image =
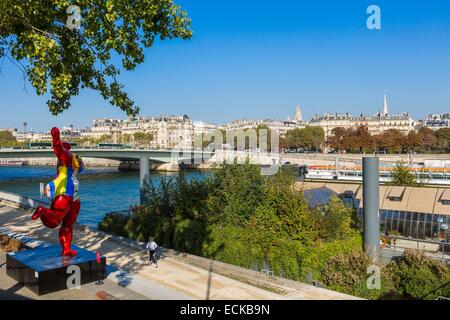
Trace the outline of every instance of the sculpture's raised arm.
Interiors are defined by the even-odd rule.
[[[69,150],[65,149],[62,142],[60,138],[60,132],[58,128],[54,127],[51,131],[52,139],[52,143],[54,152],[57,158],[62,164],[67,165],[71,165],[72,161],[72,154]]]

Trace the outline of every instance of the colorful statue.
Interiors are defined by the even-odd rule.
[[[61,224],[59,232],[59,238],[62,249],[62,256],[71,256],[78,253],[70,248],[73,234],[73,225],[76,221],[80,208],[80,201],[78,195],[79,184],[77,178],[77,174],[83,170],[84,166],[82,160],[77,155],[70,153],[71,145],[66,142],[61,142],[59,129],[55,127],[51,130],[53,150],[58,160],[57,167],[57,178],[46,185],[46,195],[53,200],[50,209],[40,206],[35,211],[31,218],[34,220],[40,218],[44,225],[50,228],[55,228]]]

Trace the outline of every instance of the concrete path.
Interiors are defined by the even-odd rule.
[[[158,261],[159,269],[147,265],[147,254],[142,251],[123,246],[111,240],[109,236],[101,236],[92,232],[77,229],[74,233],[74,243],[88,250],[99,252],[107,257],[107,263],[119,268],[119,271],[109,274],[108,280],[136,292],[150,299],[206,299],[208,294],[208,299],[255,299],[259,300],[278,299],[352,299],[353,297],[334,292],[305,285],[299,290],[288,288],[281,288],[277,293],[247,284],[176,260],[169,257],[163,257]],[[50,243],[58,243],[57,230],[52,230],[44,227],[40,221],[32,221],[28,212],[6,206],[0,204],[0,226]]]
[[[140,300],[149,299],[147,297],[127,288],[117,285],[117,283],[107,279],[101,284],[92,283],[90,284],[84,285],[79,289],[65,290],[40,296],[35,295],[32,291],[25,287],[6,275],[6,254],[0,251],[0,300],[26,300],[30,299],[45,300],[98,300],[97,293],[103,291],[108,293],[117,299],[127,299]]]

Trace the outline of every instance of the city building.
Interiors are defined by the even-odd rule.
[[[332,130],[338,127],[342,127],[347,129],[354,128],[361,126],[366,126],[372,135],[379,134],[390,129],[397,129],[403,133],[407,133],[412,130],[414,130],[414,120],[410,117],[409,113],[405,113],[398,115],[390,115],[388,111],[387,97],[384,96],[384,100],[383,111],[371,116],[365,116],[362,114],[358,116],[353,116],[348,113],[344,114],[333,114],[315,115],[308,124],[311,126],[318,126],[322,127],[325,133],[325,139],[332,134]]]
[[[426,119],[420,120],[417,122],[416,127],[417,130],[421,128],[421,127],[425,127],[436,131],[437,130],[443,128],[450,128],[450,113],[447,113],[443,114],[437,114],[429,115]]]
[[[35,142],[39,141],[44,142],[49,142],[53,139],[52,138],[49,132],[39,133],[35,132],[32,128],[31,130],[27,132],[19,131],[15,128],[12,132],[13,135],[18,142],[26,142],[24,141]]]
[[[229,131],[254,129],[260,126],[266,126],[271,130],[276,131],[283,137],[288,131],[298,128],[304,128],[308,126],[317,126],[322,127],[325,133],[325,138],[332,134],[332,130],[338,127],[348,128],[356,128],[362,125],[367,127],[372,135],[381,133],[390,129],[396,129],[404,133],[424,126],[434,129],[450,127],[450,114],[431,115],[426,119],[415,123],[408,113],[393,115],[389,113],[387,96],[385,94],[382,110],[373,116],[342,114],[331,114],[315,115],[309,122],[304,121],[301,107],[297,105],[293,118],[289,116],[287,120],[274,120],[270,119],[258,120],[241,119],[233,121],[225,125],[217,125],[199,121],[192,121],[187,115],[150,117],[137,116],[128,118],[124,120],[107,118],[94,119],[90,128],[82,129],[77,129],[72,126],[65,127],[61,129],[62,136],[68,139],[82,137],[98,139],[105,136],[113,143],[133,143],[133,135],[138,132],[150,133],[153,138],[148,142],[147,147],[160,149],[184,148],[192,148],[195,137],[207,133],[212,133],[218,129]],[[37,133],[32,130],[26,132],[20,132],[16,129],[4,129],[11,131],[18,141],[52,141],[49,132]]]
[[[125,120],[109,119],[94,119],[90,132],[91,137],[98,138],[104,135],[110,136],[114,143],[123,142],[124,136],[128,136],[126,143],[133,143],[133,134],[140,132],[152,134],[152,139],[148,141],[147,147],[158,149],[171,149],[175,148],[188,149],[192,148],[194,135],[194,125],[187,115],[181,116],[171,116],[149,117],[135,116],[137,117],[129,117]]]
[[[262,120],[250,120],[246,119],[240,120],[236,120],[232,122],[227,125],[221,127],[222,129],[227,130],[234,130],[256,128],[259,126],[267,126],[270,130],[277,131],[281,136],[285,136],[288,131],[298,128],[305,128],[308,124],[302,121],[302,116],[301,107],[297,106],[293,121],[289,116],[286,121],[266,119]]]
[[[194,135],[194,128],[192,120],[186,115],[181,116],[169,116],[153,118],[148,122],[148,126],[154,130],[150,130],[154,135],[153,144],[159,149],[190,149],[193,147]]]
[[[295,116],[294,118],[295,122],[300,123],[303,121],[302,112],[300,106],[297,106]]]
[[[117,135],[120,131],[123,120],[112,119],[106,118],[102,118],[98,119],[94,119],[91,126],[90,131],[86,131],[81,135],[93,138],[99,138],[105,135],[113,137]]]
[[[195,121],[193,122],[194,130],[194,136],[199,136],[203,134],[211,134],[215,132],[215,131],[219,129],[219,126],[201,121]]]

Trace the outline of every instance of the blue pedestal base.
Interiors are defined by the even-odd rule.
[[[79,273],[79,281],[80,285],[102,280],[106,278],[106,259],[103,255],[98,263],[96,253],[74,246],[70,247],[78,252],[77,256],[69,257],[61,257],[61,248],[58,244],[53,246],[41,247],[14,253],[7,254],[6,259],[6,274],[11,277],[28,288],[37,295],[41,295],[66,289],[73,285],[76,281],[74,277]]]

